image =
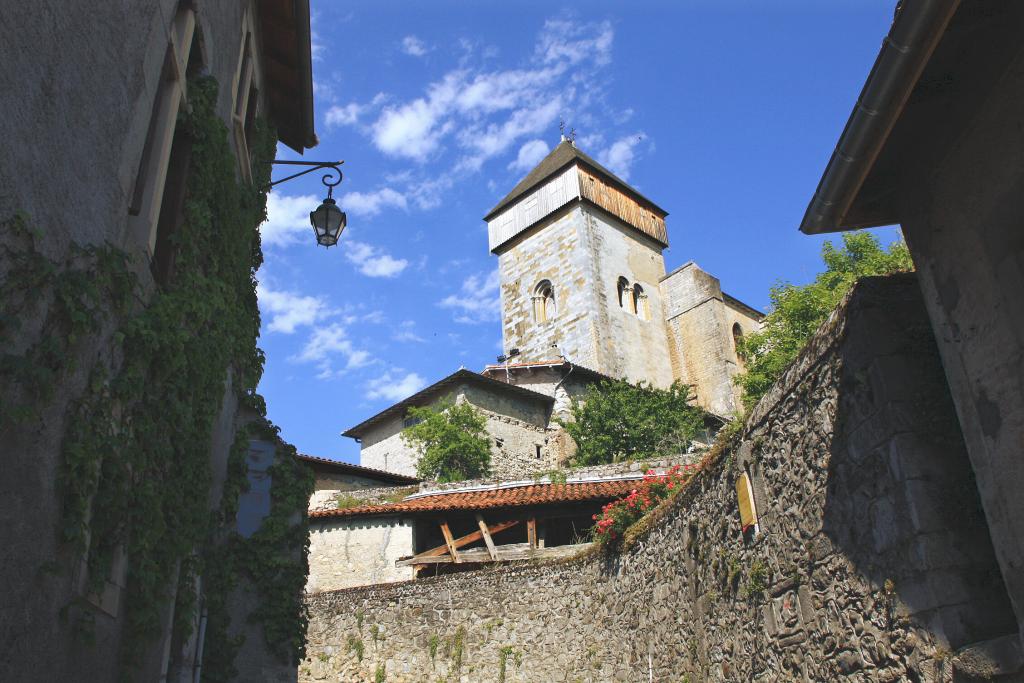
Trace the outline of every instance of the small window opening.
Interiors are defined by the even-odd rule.
[[[498,448],[502,448],[504,445],[504,440],[501,438],[496,438],[495,441],[495,446]]]
[[[411,427],[416,425],[422,422],[422,418],[409,416],[405,418],[402,423],[403,429]]]
[[[177,240],[184,221],[187,182],[192,146],[191,136],[181,128],[176,128],[173,139],[167,169],[157,227],[155,247],[151,264],[151,270],[157,283],[164,286],[168,285],[173,277],[175,260],[177,253]]]
[[[535,449],[536,459],[540,460],[542,457],[542,446],[540,445],[535,445]]]
[[[535,288],[532,299],[534,308],[534,313],[535,321],[539,323],[545,322],[555,315],[555,299],[552,284],[547,280],[542,280]]]
[[[640,283],[633,284],[633,308],[635,313],[643,320],[649,320],[648,298]]]
[[[738,365],[743,368],[745,364],[741,352],[743,337],[743,332],[739,323],[735,323],[732,327],[732,333],[734,344],[734,349]]]
[[[617,282],[617,290],[619,307],[630,312],[635,312],[634,304],[632,296],[632,288],[628,280],[624,277],[620,277]]]

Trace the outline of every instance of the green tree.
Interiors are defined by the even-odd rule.
[[[571,406],[572,421],[560,422],[578,446],[573,464],[588,465],[617,462],[685,451],[695,436],[702,430],[704,411],[691,404],[693,397],[690,387],[677,381],[669,389],[658,389],[644,383],[632,384],[622,380],[606,380],[588,387],[581,400],[573,399]]]
[[[779,282],[770,289],[771,307],[760,332],[748,335],[740,342],[739,351],[745,362],[745,372],[736,376],[735,380],[744,390],[744,404],[749,410],[764,395],[790,364],[817,329],[840,302],[858,278],[873,275],[882,275],[913,270],[913,263],[905,242],[897,241],[884,249],[875,236],[868,232],[843,233],[843,246],[837,249],[830,241],[824,244],[822,254],[826,269],[807,285],[797,286],[787,282]]]
[[[490,469],[490,440],[486,431],[486,418],[469,403],[458,403],[444,402],[434,406],[409,408],[408,416],[420,421],[404,430],[401,435],[404,442],[418,451],[417,473],[419,477],[445,482],[457,481],[485,476]]]

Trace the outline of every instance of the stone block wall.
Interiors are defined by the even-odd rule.
[[[665,325],[667,329],[669,351],[674,377],[694,387],[698,404],[717,415],[730,416],[737,413],[740,406],[740,393],[731,380],[739,370],[739,361],[733,341],[733,324],[738,323],[745,334],[758,330],[761,324],[755,315],[723,295],[719,280],[690,262],[666,276],[660,284],[666,307]]]
[[[514,566],[423,580],[310,595],[309,657],[299,666],[299,681],[372,681],[380,672],[386,681],[839,681],[947,681],[963,662],[957,648],[1013,633],[1016,628],[997,569],[973,479],[914,278],[898,277],[863,280],[778,384],[754,410],[738,442],[716,450],[690,484],[622,554],[595,554],[560,563]],[[741,530],[734,484],[743,470],[752,478],[760,532],[753,536]]]
[[[664,313],[658,283],[665,271],[661,247],[617,218],[590,204],[575,202],[564,207],[503,247],[499,254],[503,323],[504,349],[520,348],[522,361],[547,361],[563,355],[571,361],[609,375],[636,381],[645,380],[661,386],[672,382],[663,325]],[[647,296],[648,320],[629,312],[618,305],[617,281],[622,276],[631,284],[640,284]],[[538,282],[549,280],[554,288],[555,310],[545,322],[535,320],[532,299]]]
[[[309,510],[328,510],[337,508],[339,497],[359,500],[368,505],[390,502],[397,498],[416,492],[418,485],[400,485],[400,486],[329,489],[315,491],[310,499]]]
[[[541,401],[533,401],[509,396],[477,387],[462,385],[437,398],[434,404],[446,401],[469,402],[486,416],[486,428],[491,446],[491,465],[494,475],[500,477],[512,477],[549,469],[555,466],[555,452],[547,448],[547,406]],[[364,436],[359,461],[364,466],[412,476],[416,476],[417,451],[402,440],[403,418],[399,417],[374,428]],[[537,446],[541,447],[541,458],[537,457]]]

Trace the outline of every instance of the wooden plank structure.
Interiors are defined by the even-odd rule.
[[[589,200],[663,245],[669,244],[664,216],[657,211],[640,203],[633,197],[617,188],[586,168],[579,166],[579,188],[581,198]]]
[[[525,521],[517,519],[505,521],[489,526],[481,514],[475,514],[479,530],[455,539],[446,520],[439,524],[445,543],[412,556],[400,558],[395,562],[396,566],[412,566],[417,573],[428,565],[450,563],[484,563],[533,559],[552,559],[570,556],[590,546],[590,543],[574,544],[545,548],[543,538],[538,540],[536,517],[526,519],[528,542],[500,545],[494,543],[493,536]],[[486,547],[461,550],[464,546],[480,540],[484,541]]]
[[[497,560],[491,560],[487,548],[476,548],[459,552],[462,563],[481,563],[528,560],[533,559],[556,559],[570,557],[590,547],[593,543],[586,543],[558,546],[547,548],[530,548],[528,543],[518,543],[496,546]],[[408,566],[421,567],[433,564],[452,563],[451,556],[447,555],[427,557],[416,556],[397,560],[395,566]]]

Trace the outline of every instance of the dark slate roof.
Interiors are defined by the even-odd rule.
[[[339,461],[299,453],[296,458],[305,463],[315,471],[323,471],[358,476],[379,481],[383,483],[406,484],[418,484],[421,480],[414,477]]]
[[[483,219],[487,221],[521,197],[574,162],[579,162],[600,174],[608,181],[630,195],[665,215],[668,213],[638,192],[634,188],[568,141],[562,141],[499,202]]]
[[[525,399],[547,403],[553,403],[554,399],[544,394],[496,380],[466,369],[461,369],[417,393],[395,404],[342,433],[345,437],[358,438],[370,428],[390,418],[404,415],[407,408],[411,406],[422,406],[427,404],[438,394],[461,383],[470,383],[491,390],[504,393]]]

